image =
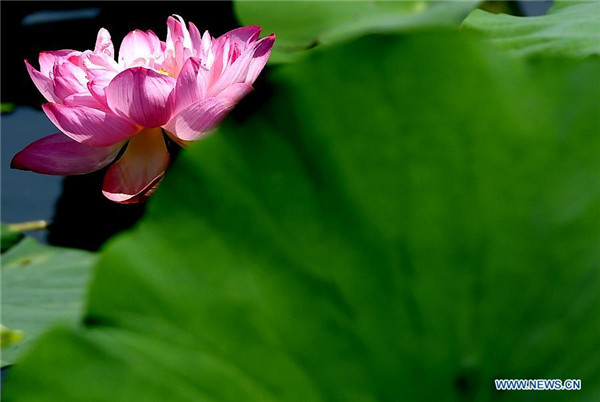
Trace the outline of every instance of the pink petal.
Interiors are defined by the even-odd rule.
[[[211,84],[207,92],[207,96],[212,97],[217,95],[228,86],[237,83],[244,82],[254,53],[254,49],[248,49],[230,65],[225,66],[223,73],[217,78],[216,78],[214,67],[219,64],[216,62],[211,71]]]
[[[226,72],[229,52],[230,47],[230,43],[227,36],[222,36],[217,39],[214,39],[211,46],[211,50],[213,55],[213,61],[210,65],[210,71],[209,84],[212,85]]]
[[[183,19],[178,15],[174,15],[176,19],[172,17],[168,17],[167,22],[167,38],[166,43],[168,48],[173,49],[176,42],[181,41],[184,47],[191,48],[192,44],[191,38],[188,30]]]
[[[74,53],[76,54],[80,52],[68,49],[63,50],[53,51],[49,51],[41,52],[39,56],[40,72],[44,75],[48,77],[54,66],[55,61],[66,58],[69,55]]]
[[[174,72],[177,68],[175,60],[175,51],[170,49],[166,49],[163,54],[162,60],[155,60],[161,63],[155,63],[154,69],[160,69],[169,73],[167,74],[171,76],[176,76]]]
[[[102,104],[99,100],[89,93],[77,93],[68,96],[63,100],[63,104],[69,106],[84,106],[100,110],[107,112],[110,112],[109,108],[104,104]]]
[[[262,29],[260,26],[245,26],[230,31],[222,36],[228,36],[230,41],[234,42],[242,52],[247,46],[247,44],[254,42],[258,37]]]
[[[202,37],[197,27],[191,22],[189,22],[189,30],[190,38],[194,56],[198,57],[202,48]]]
[[[114,57],[114,46],[112,42],[111,37],[109,33],[105,28],[101,28],[98,33],[96,42],[94,50],[95,53],[99,53],[104,54],[110,57]]]
[[[145,130],[131,139],[123,156],[113,165],[108,170],[104,179],[103,188],[103,194],[112,201],[123,203],[130,203],[143,201],[155,190],[169,164],[169,155],[164,140],[161,129],[154,128]]]
[[[53,69],[54,81],[54,93],[59,99],[63,99],[73,94],[78,93],[88,92],[87,87],[87,78],[85,72],[79,67],[69,62],[56,62]]]
[[[190,57],[185,63],[177,79],[175,90],[175,110],[179,110],[191,104],[196,102],[204,97],[206,90],[205,75],[206,77],[207,71],[201,65],[200,59]]]
[[[112,72],[107,71],[103,74],[97,76],[89,81],[87,85],[90,92],[92,96],[102,104],[108,108],[105,91],[107,87],[115,76],[117,74]]]
[[[253,84],[269,59],[272,48],[276,37],[275,34],[272,34],[260,40],[256,43],[254,54],[248,70],[245,82],[251,84]]]
[[[184,141],[194,141],[202,138],[211,132],[222,120],[236,104],[235,100],[225,97],[214,97],[201,100],[187,107],[180,111],[165,125],[165,129],[177,139]]]
[[[250,85],[245,83],[237,83],[229,86],[218,94],[218,97],[230,99],[232,101],[236,104],[244,97],[248,94],[253,91],[254,88]]]
[[[92,108],[84,106],[70,106],[47,103],[42,106],[43,110],[49,118],[62,132],[76,141],[91,146],[96,146],[100,147],[112,145],[120,142],[139,132],[140,128],[127,120],[116,115]]]
[[[172,101],[168,98],[176,83],[176,79],[142,67],[135,67],[119,73],[110,83],[105,91],[108,105],[113,111],[121,116],[128,118],[145,127],[158,127],[167,122],[171,116]]]
[[[186,59],[185,55],[188,53],[188,59],[190,55],[189,50],[185,48],[182,41],[176,41],[175,44],[175,65],[171,72],[173,76],[178,76],[183,66]]]
[[[121,71],[121,70],[117,62],[110,56],[106,54],[102,53],[97,54],[89,51],[82,56],[83,65],[87,71],[88,76],[94,77],[107,71],[113,72],[117,72]]]
[[[40,72],[36,70],[31,66],[27,60],[25,60],[26,67],[29,74],[32,80],[36,87],[44,97],[44,98],[50,102],[58,102],[58,99],[54,93],[53,84],[52,80]]]
[[[207,31],[205,31],[201,39],[201,45],[199,49],[195,49],[195,55],[201,59],[204,66],[209,68],[213,65],[214,61],[213,43],[213,39]]]
[[[156,35],[150,30],[144,32],[140,30],[135,30],[126,35],[122,42],[119,51],[119,63],[128,66],[137,59],[153,59],[159,56],[161,52],[161,48],[160,41]]]
[[[54,175],[72,175],[89,173],[100,169],[112,162],[117,155],[122,145],[118,144],[106,147],[92,147],[81,144],[73,140],[61,133],[57,133],[43,138],[34,142],[15,155],[11,163],[11,168],[33,171],[39,173]]]
[[[246,50],[230,65],[226,67],[223,73],[211,87],[208,91],[207,96],[216,96],[228,86],[237,83],[244,82],[248,84],[253,84],[268,60],[276,36],[273,34],[256,42],[254,46]]]

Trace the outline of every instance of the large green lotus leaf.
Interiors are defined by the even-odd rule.
[[[91,267],[97,256],[85,251],[52,247],[40,244],[32,238],[26,238],[2,256],[1,276],[2,304],[2,325],[9,329],[3,329],[6,336],[2,339],[7,341],[14,340],[2,348],[2,365],[13,363],[17,357],[24,353],[38,337],[50,327],[59,322],[74,324],[80,321],[91,272]]]
[[[495,53],[463,33],[396,36],[375,36],[312,55],[306,60],[277,69],[265,77],[273,89],[255,114],[235,114],[217,133],[183,153],[155,196],[142,223],[106,246],[93,282],[85,324],[76,329],[59,328],[46,335],[7,377],[5,401],[384,401],[533,400],[535,392],[495,393],[493,378],[581,378],[581,392],[544,392],[551,400],[590,401],[600,398],[599,278],[600,256],[600,132],[597,124],[600,62],[538,61],[536,65]]]
[[[494,43],[519,55],[555,55],[581,58],[593,55],[600,56],[600,1],[581,1],[564,0],[555,2],[546,15],[534,17],[520,17],[503,14],[494,14],[480,10],[473,11],[465,21],[464,26],[481,32],[491,39]]]
[[[235,13],[242,25],[260,25],[266,33],[277,33],[277,39],[270,58],[271,63],[291,61],[301,55],[303,51],[319,45],[328,45],[346,41],[369,33],[396,32],[403,32],[442,27],[457,27],[480,0],[448,1],[404,1],[370,0],[344,1],[257,1],[236,0],[234,4]]]

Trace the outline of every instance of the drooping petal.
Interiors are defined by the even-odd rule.
[[[154,32],[149,30],[145,32],[140,30],[135,30],[126,35],[122,42],[119,51],[119,64],[129,67],[133,62],[139,59],[153,59],[159,56],[161,52],[161,48],[160,41]]]
[[[140,128],[133,123],[119,116],[96,109],[84,106],[74,106],[60,105],[52,103],[47,103],[42,106],[43,110],[49,118],[62,132],[76,141],[91,146],[97,146],[101,147],[116,144],[130,137],[140,131]]]
[[[105,28],[101,28],[98,33],[96,42],[94,50],[95,53],[99,53],[104,54],[110,57],[114,57],[114,46],[112,42],[111,37],[109,33]]]
[[[25,61],[26,67],[29,74],[33,82],[36,87],[44,97],[44,98],[50,102],[59,102],[59,101],[54,92],[54,85],[51,79],[41,73],[32,67],[26,59]]]
[[[225,97],[213,97],[201,100],[181,110],[164,126],[167,131],[178,139],[184,141],[194,141],[200,139],[210,133],[222,120],[236,104],[235,100]]]
[[[34,142],[15,155],[11,162],[11,168],[33,171],[39,173],[54,175],[73,175],[90,173],[105,167],[115,159],[122,145],[118,144],[106,147],[91,147],[75,141],[61,133],[57,133],[43,138]]]
[[[62,49],[64,50],[50,51],[45,51],[40,53],[39,56],[40,72],[47,77],[49,77],[49,74],[53,69],[55,61],[66,58],[69,54],[76,54],[80,52],[69,49]]]
[[[254,54],[249,67],[245,81],[246,83],[253,84],[262,70],[266,64],[268,60],[276,37],[274,33],[256,42]]]
[[[146,127],[157,127],[166,123],[171,116],[172,102],[169,96],[176,83],[176,79],[142,67],[136,67],[121,72],[112,80],[106,89],[106,97],[108,105],[113,111],[121,116],[128,118],[140,125]]]
[[[103,188],[103,194],[112,201],[123,203],[139,202],[150,196],[162,178],[169,163],[169,154],[160,128],[154,128],[145,130],[131,139],[123,156],[113,165],[109,168],[104,179]]]

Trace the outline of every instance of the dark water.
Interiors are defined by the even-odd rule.
[[[546,14],[546,13],[552,4],[553,0],[538,0],[536,1],[520,1],[519,3],[520,9],[523,15],[528,16],[540,16]]]
[[[54,204],[61,193],[63,177],[57,176],[51,176],[22,171],[9,168],[10,162],[14,155],[30,143],[44,136],[58,131],[42,112],[30,107],[18,107],[14,112],[2,115],[0,136],[1,142],[1,191],[2,207],[1,214],[3,222],[18,222],[42,219],[51,220],[54,214]]]

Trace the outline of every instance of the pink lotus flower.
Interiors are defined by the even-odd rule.
[[[193,23],[189,23],[189,31],[181,17],[167,19],[168,31],[166,41],[161,41],[151,30],[130,32],[122,41],[117,61],[114,57],[114,47],[107,29],[99,29],[94,51],[63,50],[42,52],[39,57],[40,71],[36,70],[25,60],[26,66],[35,85],[49,103],[43,105],[44,112],[61,131],[32,143],[14,157],[10,166],[15,168],[56,175],[69,175],[90,173],[109,165],[126,145],[124,153],[107,171],[103,185],[103,195],[116,202],[127,203],[143,201],[153,192],[162,178],[170,160],[162,132],[181,145],[201,139],[213,130],[235,105],[249,92],[268,59],[275,39],[273,34],[257,41],[261,29],[258,25],[235,29],[215,39],[206,32],[202,35]]]

